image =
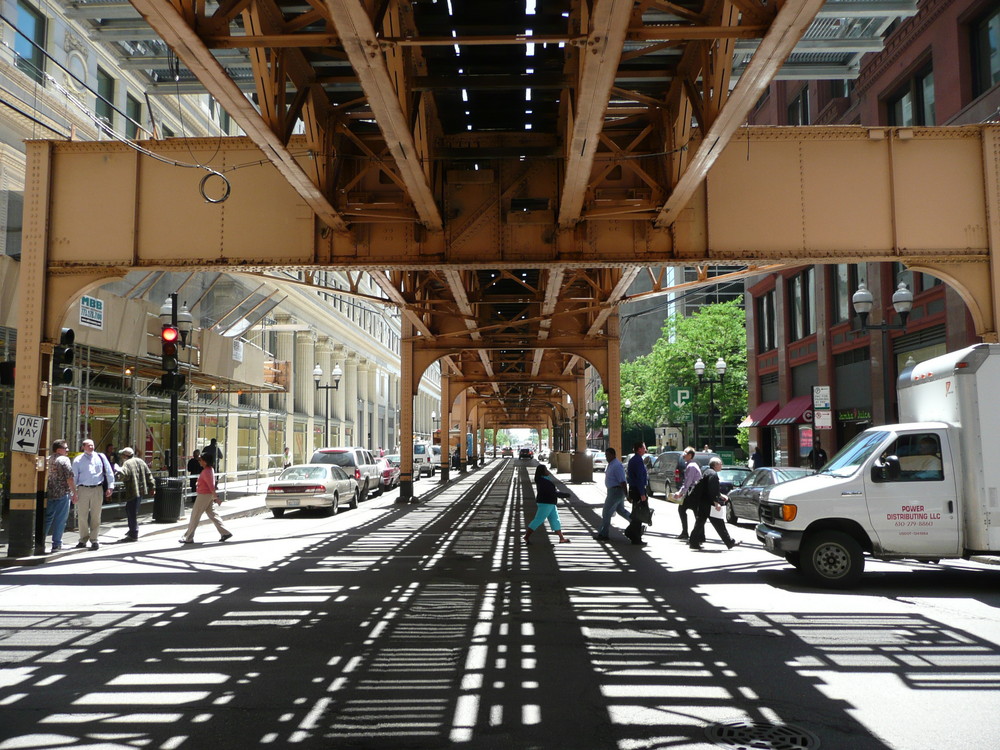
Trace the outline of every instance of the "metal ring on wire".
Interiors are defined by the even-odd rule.
[[[216,204],[225,202],[231,194],[231,185],[227,178],[219,172],[212,170],[208,170],[207,173],[200,182],[200,191],[206,202]],[[206,182],[213,176],[217,177],[223,181],[225,189],[221,197],[213,199],[206,194]]]

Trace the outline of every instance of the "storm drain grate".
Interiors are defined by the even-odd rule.
[[[799,727],[787,724],[777,724],[741,720],[713,725],[706,728],[706,736],[717,746],[734,750],[815,750],[820,747],[820,741],[815,735]]]

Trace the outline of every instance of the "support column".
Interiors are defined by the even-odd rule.
[[[343,346],[335,344],[330,358],[331,374],[333,369],[339,366],[342,374],[340,387],[331,393],[331,413],[336,425],[334,433],[334,446],[348,446],[345,424],[346,420],[345,399],[346,389],[344,379],[346,364],[346,354]]]
[[[631,451],[631,446],[623,446],[622,441],[621,411],[620,348],[619,328],[620,324],[618,312],[614,311],[608,318],[605,325],[607,350],[607,374],[608,382],[604,384],[608,395],[608,425],[609,433],[607,447],[614,447],[620,457]]]
[[[358,394],[358,361],[352,353],[346,361],[344,368],[344,376],[343,380],[345,393],[344,398],[345,420],[351,427],[351,433],[345,442],[345,446],[361,446],[357,421],[358,417],[358,408],[357,404]]]
[[[463,390],[457,400],[457,423],[459,428],[458,439],[459,465],[459,474],[466,474],[469,458],[468,454],[467,435],[469,428],[467,421],[467,392]]]
[[[46,281],[47,249],[49,240],[47,208],[50,200],[51,156],[51,143],[28,142],[28,164],[25,183],[23,223],[23,250],[19,280],[20,306],[16,351],[17,373],[14,392],[14,413],[50,417],[48,394],[50,390],[48,367],[51,357],[51,347],[42,355],[41,346],[46,326],[52,327],[52,322],[46,319]],[[35,453],[11,451],[10,508],[8,523],[8,557],[30,556],[35,549],[35,514],[41,510],[45,476],[36,463],[39,454],[44,456],[49,443],[56,438],[43,427]]]
[[[450,389],[450,379],[442,370],[441,385],[440,425],[441,453],[441,483],[449,482],[450,476],[450,424],[452,403]]]
[[[576,380],[574,385],[573,412],[575,438],[571,450],[578,452],[585,452],[587,448],[587,428],[585,415],[587,406],[586,399],[586,384],[582,366],[575,373]]]
[[[401,321],[400,360],[400,465],[401,469],[400,488],[397,503],[405,503],[414,499],[413,492],[413,438],[414,433],[413,414],[416,388],[418,377],[414,370],[412,322],[404,315]]]

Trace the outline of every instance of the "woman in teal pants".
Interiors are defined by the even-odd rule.
[[[524,536],[525,541],[530,544],[530,537],[538,527],[547,521],[554,532],[558,534],[560,543],[567,543],[571,541],[563,535],[556,505],[558,498],[568,498],[571,494],[556,490],[554,479],[548,470],[544,465],[540,465],[536,468],[535,477],[537,511],[534,518],[528,525],[528,529]]]

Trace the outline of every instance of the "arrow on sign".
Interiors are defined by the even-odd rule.
[[[29,442],[22,439],[15,443],[23,450],[27,447],[35,448],[38,445],[33,441]]]
[[[676,397],[672,404],[677,407],[682,407],[691,401],[691,394],[689,389],[678,389],[676,392]]]

